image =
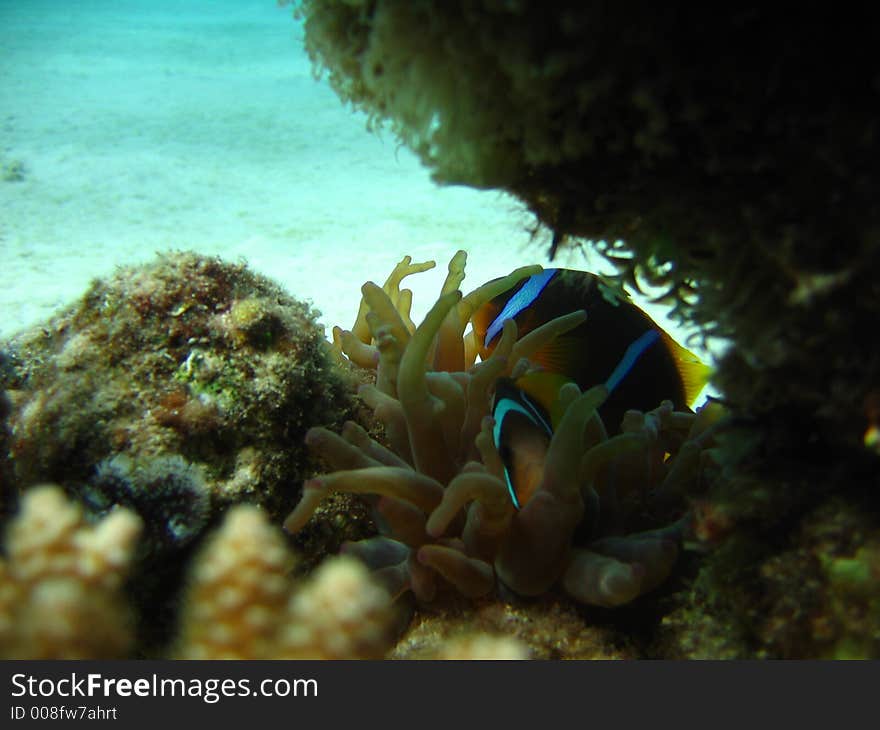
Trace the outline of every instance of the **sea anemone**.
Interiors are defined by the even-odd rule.
[[[418,328],[410,321],[411,292],[399,289],[403,277],[432,267],[403,258],[382,287],[366,282],[357,321],[350,331],[334,328],[336,347],[358,365],[376,368],[376,384],[361,386],[359,394],[384,425],[388,447],[350,421],[339,435],[325,428],[312,428],[305,439],[309,447],[335,470],[306,481],[301,501],[284,523],[290,533],[302,529],[327,493],[338,491],[370,495],[382,536],[348,544],[345,549],[363,559],[396,595],[410,589],[420,600],[432,600],[440,576],[467,597],[489,594],[499,582],[519,595],[539,595],[558,583],[579,602],[609,607],[623,604],[656,587],[669,575],[691,522],[682,505],[698,476],[720,412],[712,406],[697,414],[676,412],[668,401],[649,413],[628,411],[618,435],[610,437],[597,411],[608,396],[610,385],[600,384],[581,392],[573,382],[559,390],[558,407],[561,418],[548,443],[539,482],[529,500],[517,508],[509,498],[501,459],[492,435],[491,400],[499,377],[518,377],[534,368],[528,357],[556,337],[580,324],[586,316],[582,310],[554,319],[518,339],[516,322],[505,320],[499,344],[487,359],[477,364],[473,334],[463,332],[478,307],[541,269],[527,266],[462,296],[460,290],[467,255],[456,253],[439,298]],[[644,513],[648,496],[679,510],[671,526],[623,535]],[[574,545],[585,532],[585,543]]]

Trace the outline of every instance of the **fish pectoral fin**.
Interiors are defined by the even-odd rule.
[[[576,372],[579,364],[584,356],[584,342],[576,337],[561,336],[544,345],[541,349],[534,353],[530,359],[548,372],[563,374]]]

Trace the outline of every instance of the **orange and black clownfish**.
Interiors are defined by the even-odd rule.
[[[530,499],[541,480],[547,449],[561,414],[557,397],[563,383],[575,381],[582,390],[603,382],[611,393],[600,411],[606,425],[617,431],[626,409],[650,410],[667,398],[679,409],[689,409],[708,379],[709,368],[675,342],[650,317],[629,301],[608,302],[599,289],[597,276],[583,271],[549,269],[524,281],[520,286],[490,301],[471,320],[484,359],[492,352],[505,319],[514,318],[521,336],[552,319],[582,309],[587,311],[587,321],[533,355],[533,360],[544,369],[527,373],[515,381],[502,378],[497,384],[492,409],[494,442],[502,461],[506,483],[512,503],[518,509]]]
[[[600,288],[598,276],[588,272],[564,269],[547,269],[526,279],[516,287],[496,297],[479,309],[471,319],[481,358],[486,359],[497,343],[504,320],[514,318],[520,337],[552,319],[580,310],[588,313],[585,322],[552,342],[533,355],[532,360],[546,372],[558,374],[575,382],[583,390],[604,382],[612,393],[599,411],[610,433],[618,432],[625,411],[632,409],[647,411],[655,408],[664,400],[671,400],[678,410],[690,409],[708,379],[710,369],[694,355],[677,343],[643,311],[627,299],[615,298]]]

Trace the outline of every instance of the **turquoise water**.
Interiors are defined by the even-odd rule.
[[[82,294],[92,277],[108,274],[115,266],[146,261],[165,249],[189,249],[247,263],[320,309],[325,326],[352,324],[364,280],[382,280],[402,255],[439,262],[436,270],[412,280],[416,320],[434,303],[449,258],[460,247],[470,252],[466,290],[527,263],[547,264],[548,238],[531,240],[532,218],[517,201],[498,192],[436,186],[414,156],[388,133],[368,133],[365,117],[342,104],[326,82],[315,78],[304,47],[302,27],[274,0],[27,0],[0,0],[0,154],[5,169],[21,170],[20,179],[0,180],[0,337],[44,321]],[[576,252],[565,252],[552,264],[596,270],[599,264]],[[685,334],[663,323],[680,340]],[[663,310],[648,308],[662,322]]]
[[[0,125],[0,155],[23,166],[23,180],[0,183],[0,243],[5,265],[0,275],[0,336],[47,318],[58,307],[77,298],[92,277],[169,248],[193,249],[231,259],[246,258],[254,268],[277,279],[294,294],[316,302],[328,324],[351,322],[363,280],[384,277],[403,253],[444,263],[458,247],[472,251],[472,285],[505,272],[520,259],[534,261],[537,252],[528,248],[528,217],[514,201],[496,193],[435,186],[413,156],[389,135],[368,134],[363,116],[342,105],[326,83],[316,81],[302,43],[302,28],[272,0],[86,0],[69,4],[58,0],[0,1]],[[439,277],[425,277],[422,312],[432,301]]]

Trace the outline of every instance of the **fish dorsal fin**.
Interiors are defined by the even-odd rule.
[[[662,336],[664,343],[675,362],[676,367],[682,380],[687,406],[692,407],[700,394],[709,381],[713,369],[701,361],[696,355],[679,344],[663,331]]]

